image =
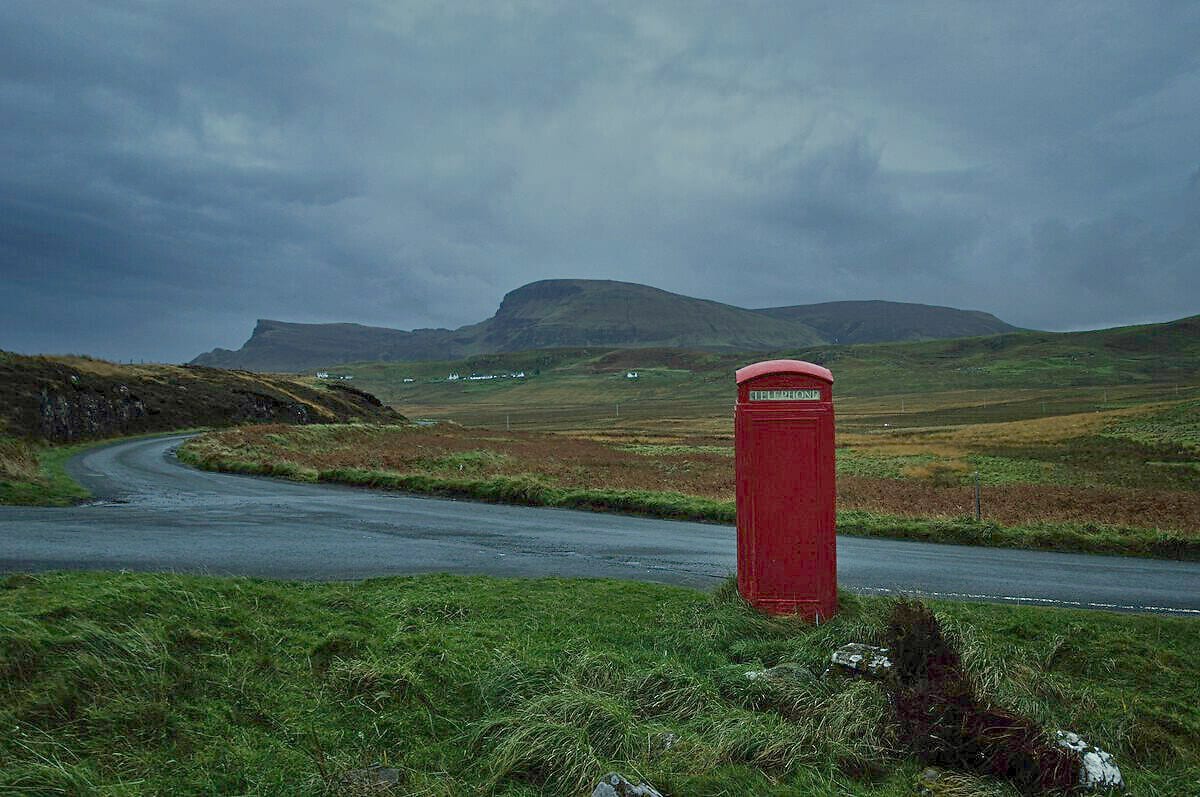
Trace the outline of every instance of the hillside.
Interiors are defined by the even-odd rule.
[[[237,351],[217,349],[197,357],[192,364],[263,371],[300,371],[352,362],[449,360],[483,354],[567,347],[648,348],[667,347],[720,352],[781,350],[833,342],[922,339],[991,334],[1016,329],[985,313],[887,302],[847,302],[755,310],[680,295],[639,284],[598,280],[546,280],[526,285],[507,294],[493,318],[455,330],[427,329],[408,331],[348,324],[304,324],[260,320],[249,340]]]
[[[580,346],[652,347],[662,346],[734,351],[761,350],[819,342],[823,338],[804,325],[777,319],[767,319],[752,311],[712,301],[687,297],[643,285],[610,281],[580,280],[551,280],[532,283],[507,294],[495,316],[480,326],[470,346],[472,353],[503,352],[555,347]]]
[[[253,371],[296,372],[357,360],[392,361],[402,359],[424,360],[453,358],[465,354],[464,348],[453,343],[453,331],[440,329],[406,331],[347,323],[329,324],[306,324],[260,319],[248,341],[237,351],[219,348],[195,358],[191,365],[244,369]]]
[[[385,422],[400,418],[371,395],[338,383],[306,383],[290,379],[199,367],[152,365],[127,366],[81,357],[29,357],[0,351],[0,435],[67,442],[202,426],[221,426],[249,422],[310,423],[364,420]]]
[[[354,363],[338,369],[355,376],[355,383],[409,415],[450,419],[469,424],[522,424],[524,428],[574,428],[577,419],[611,417],[620,403],[620,418],[728,418],[733,370],[756,359],[796,358],[827,365],[836,377],[835,393],[844,408],[880,403],[874,398],[964,390],[963,405],[987,404],[997,420],[1094,409],[1109,396],[1115,401],[1136,395],[1138,401],[1178,399],[1191,395],[1200,383],[1200,315],[1168,323],[1069,333],[1024,332],[965,339],[788,348],[759,354],[690,351],[670,348],[615,349],[599,347],[479,355],[446,361]],[[524,370],[528,378],[447,382],[447,374],[504,374]],[[639,379],[625,378],[628,371],[639,371]],[[981,391],[992,391],[987,397],[968,398]],[[905,423],[921,420],[910,413]]]
[[[1015,327],[986,312],[920,304],[874,300],[870,301],[845,301],[760,309],[755,311],[774,318],[800,322],[814,328],[829,342],[848,344],[981,336],[1018,331]]]

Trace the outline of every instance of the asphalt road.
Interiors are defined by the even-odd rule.
[[[178,462],[173,453],[183,435],[126,442],[89,451],[72,460],[67,468],[101,500],[74,508],[0,508],[0,572],[75,569],[168,571],[318,580],[334,580],[429,572],[525,576],[612,577],[712,588],[735,568],[735,534],[732,527],[553,509],[494,505],[197,471]],[[1101,556],[1047,553],[838,537],[839,581],[853,590],[877,593],[916,593],[943,597],[1200,615],[1200,564]]]

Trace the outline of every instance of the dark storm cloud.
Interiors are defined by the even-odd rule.
[[[159,4],[37,3],[0,5],[0,269],[0,348],[89,352],[112,357],[184,359],[213,346],[237,347],[258,317],[414,326],[455,326],[485,318],[505,291],[533,279],[566,276],[626,279],[752,307],[861,297],[922,301],[990,310],[1016,324],[1057,329],[1171,318],[1200,311],[1200,114],[1200,7],[1181,4],[878,4],[635,5],[564,3]]]

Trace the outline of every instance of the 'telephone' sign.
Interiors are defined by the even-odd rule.
[[[821,401],[821,389],[794,389],[790,390],[749,390],[749,401]]]

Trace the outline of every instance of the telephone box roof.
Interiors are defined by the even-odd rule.
[[[834,380],[831,372],[824,367],[803,361],[782,359],[755,363],[736,370],[736,382],[740,384],[747,380],[767,374],[799,374],[816,377],[832,384]]]

